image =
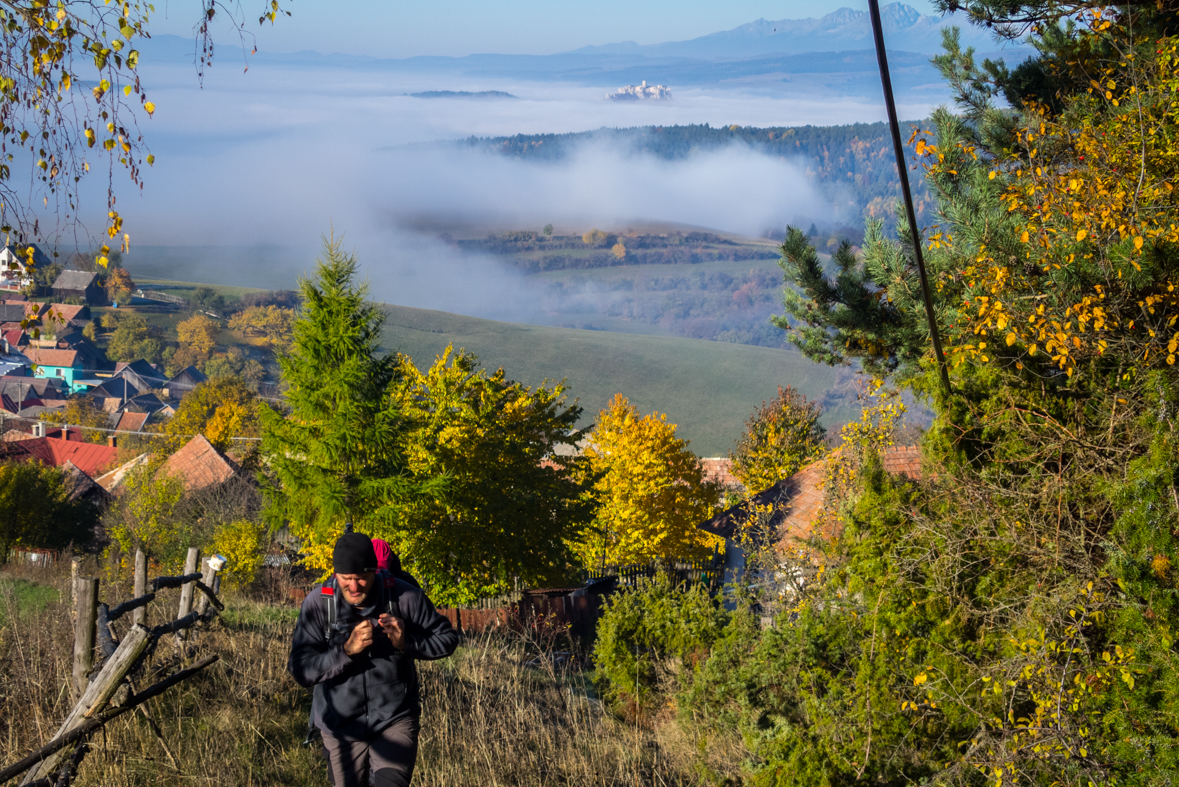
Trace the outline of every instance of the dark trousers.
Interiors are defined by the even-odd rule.
[[[337,739],[328,732],[323,732],[323,742],[328,761],[329,782],[335,787],[409,787],[417,757],[419,724],[416,718],[404,718],[364,741],[352,741]]]

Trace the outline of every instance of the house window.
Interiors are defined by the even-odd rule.
[[[61,369],[57,369],[56,372],[56,376],[59,377],[63,377],[63,370]]]

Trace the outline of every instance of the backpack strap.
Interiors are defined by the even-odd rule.
[[[384,600],[383,607],[387,613],[402,620],[399,604],[399,594],[396,588],[396,578],[389,574],[383,574],[383,594]]]
[[[336,596],[337,584],[334,573],[331,577],[322,584],[320,589],[321,597],[326,618],[325,635],[325,639],[330,641],[334,625],[338,618],[338,610]]]

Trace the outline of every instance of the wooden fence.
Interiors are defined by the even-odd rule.
[[[643,579],[649,579],[661,574],[668,576],[674,584],[681,586],[704,583],[711,594],[723,590],[724,570],[717,560],[709,558],[696,561],[653,561],[649,563],[612,566],[589,572],[585,583],[582,587],[521,590],[479,600],[465,607],[438,609],[458,631],[470,634],[481,633],[489,629],[560,628],[587,645],[592,641],[605,596],[621,587],[633,588]]]
[[[542,591],[521,591],[517,600],[505,604],[458,608],[439,608],[438,612],[447,618],[459,633],[478,634],[490,630],[528,630],[550,634],[561,633],[587,645],[592,642],[602,603],[602,597],[598,595],[547,595]]]
[[[77,702],[50,742],[15,763],[0,770],[0,785],[25,773],[23,787],[68,787],[89,748],[88,738],[109,721],[138,708],[146,716],[142,704],[196,674],[219,659],[212,654],[137,693],[132,690],[129,678],[147,659],[161,639],[169,636],[183,649],[188,630],[224,608],[215,591],[223,559],[216,556],[206,561],[202,572],[196,570],[201,558],[197,549],[189,549],[183,575],[158,577],[147,582],[145,556],[141,550],[135,555],[134,598],[112,607],[99,601],[99,578],[74,577],[75,628],[72,694]],[[178,613],[174,620],[151,628],[146,628],[146,607],[165,588],[180,589]],[[112,624],[129,615],[131,625],[121,639],[115,638]],[[67,747],[73,747],[72,754],[67,754]],[[194,593],[202,594],[194,602]]]
[[[587,579],[591,582],[612,579],[616,580],[618,586],[634,588],[640,580],[653,578],[660,574],[666,575],[676,585],[688,585],[699,583],[705,583],[711,593],[723,589],[724,577],[723,563],[713,558],[706,558],[694,561],[666,561],[656,560],[649,563],[609,566],[589,572]]]
[[[182,307],[186,307],[190,304],[186,299],[173,295],[159,291],[143,289],[138,289],[135,295],[144,299],[151,300],[177,305]]]

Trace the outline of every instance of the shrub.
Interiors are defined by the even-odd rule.
[[[586,232],[582,237],[583,241],[586,245],[595,246],[600,246],[606,243],[609,236],[604,232],[596,228]]]
[[[107,534],[123,555],[133,554],[136,549],[142,549],[149,557],[171,568],[182,565],[187,548],[193,545],[194,534],[185,529],[179,519],[179,507],[184,494],[184,485],[180,479],[158,473],[158,464],[150,463],[130,473],[125,484],[125,491],[107,512],[105,521]]]
[[[220,524],[215,532],[211,551],[226,558],[228,562],[221,576],[228,586],[236,588],[244,587],[253,583],[263,562],[265,549],[267,542],[267,530],[261,522],[245,519]]]
[[[640,708],[652,694],[666,688],[666,678],[695,668],[707,658],[709,648],[721,637],[729,615],[718,607],[704,585],[694,585],[686,589],[675,586],[665,574],[641,583],[637,589],[621,593],[610,599],[598,624],[594,660],[599,671],[599,682],[605,695],[616,701],[632,701]]]
[[[62,549],[72,542],[79,544],[90,540],[95,522],[95,510],[88,504],[70,500],[62,471],[55,468],[47,468],[35,462],[9,462],[0,464],[0,563],[4,563],[11,548],[17,546],[37,548]]]

